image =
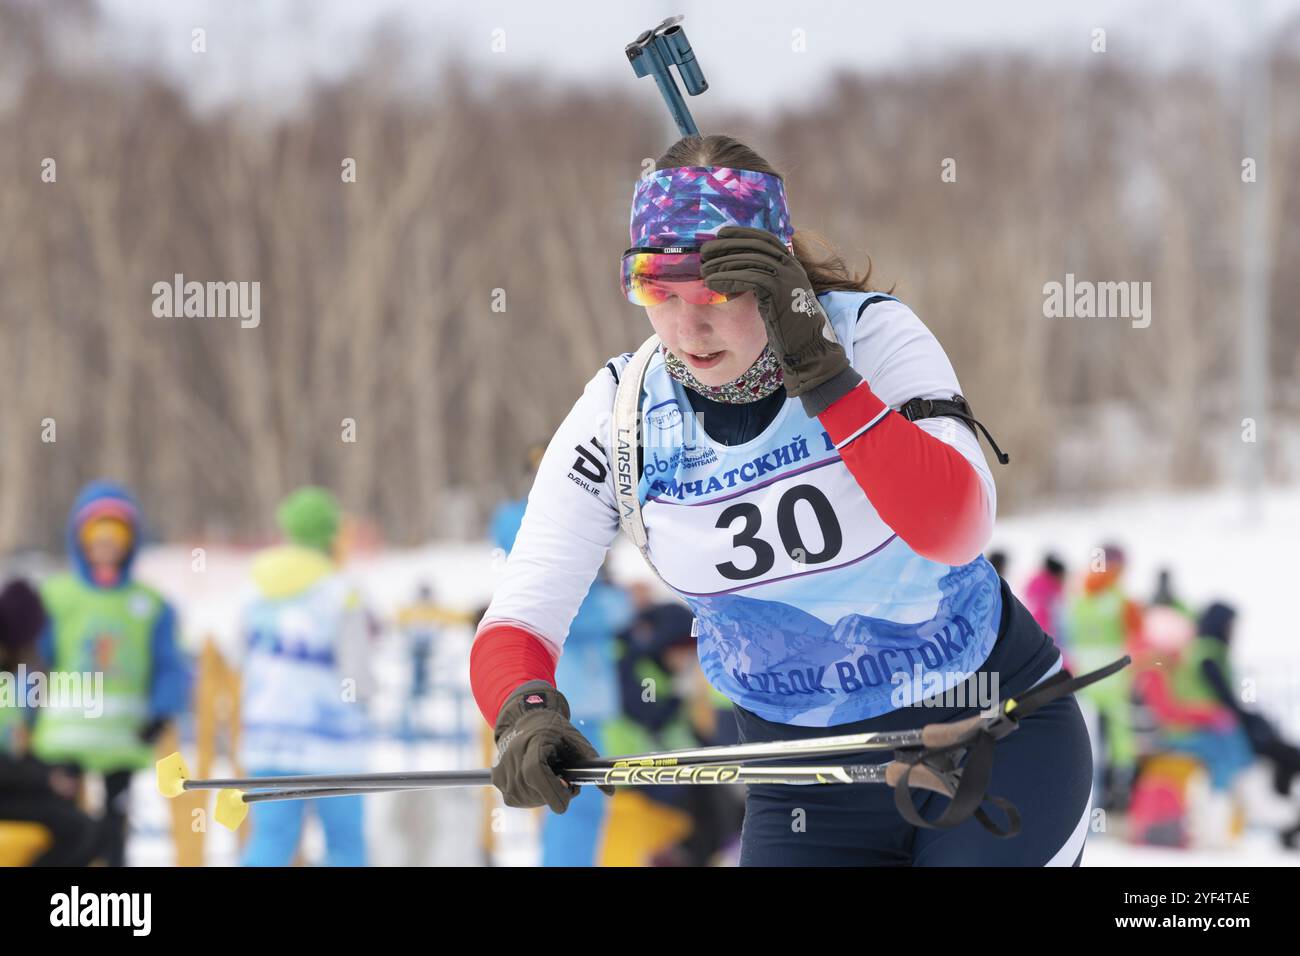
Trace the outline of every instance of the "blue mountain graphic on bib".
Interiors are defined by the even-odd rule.
[[[730,594],[687,599],[698,621],[699,657],[707,678],[725,695],[767,720],[805,726],[826,726],[862,720],[897,708],[896,694],[909,703],[914,681],[932,690],[936,681],[946,690],[979,668],[993,647],[1000,613],[1000,592],[987,587],[973,587],[970,579],[992,571],[980,560],[952,569],[938,582],[942,597],[932,618],[911,624],[853,613],[838,617],[833,624],[788,603]]]

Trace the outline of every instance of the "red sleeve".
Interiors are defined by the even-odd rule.
[[[944,564],[959,566],[979,556],[993,528],[985,487],[977,471],[957,449],[932,436],[881,402],[865,381],[828,407],[819,417],[845,463],[885,523],[919,555]]]
[[[470,681],[473,694],[482,714],[490,725],[494,725],[502,704],[514,689],[532,680],[544,680],[554,686],[556,659],[549,647],[540,637],[518,625],[502,623],[490,623],[477,634],[471,649],[470,664]]]
[[[1182,704],[1172,694],[1164,674],[1154,667],[1138,675],[1135,683],[1143,698],[1160,720],[1166,723],[1189,724],[1200,726],[1213,725],[1222,718],[1222,708],[1214,705],[1194,704]]]

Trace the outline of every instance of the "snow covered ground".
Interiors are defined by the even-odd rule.
[[[1058,509],[1000,519],[992,547],[1008,553],[1007,579],[1018,588],[1050,548],[1075,571],[1087,563],[1092,549],[1109,540],[1124,546],[1129,555],[1128,585],[1136,597],[1149,598],[1159,568],[1171,568],[1177,592],[1196,608],[1220,598],[1239,609],[1234,655],[1240,678],[1256,681],[1259,708],[1300,739],[1300,637],[1294,615],[1295,584],[1282,547],[1300,538],[1300,487],[1272,490],[1251,508],[1232,492],[1128,497],[1096,506]],[[469,790],[428,794],[367,797],[367,825],[376,864],[462,864],[533,865],[537,859],[538,812],[503,809],[492,790]],[[406,649],[391,627],[375,644],[375,666],[381,689],[374,712],[376,728],[371,770],[483,767],[481,723],[466,686],[469,628],[449,632],[433,664],[439,687],[420,722],[438,732],[437,739],[405,741],[397,734],[407,681]],[[434,544],[361,558],[348,565],[379,617],[389,622],[424,580],[432,584],[439,602],[470,613],[486,605],[505,560],[486,545]],[[199,563],[189,547],[154,548],[141,556],[139,574],[178,601],[189,646],[196,649],[207,634],[223,648],[232,648],[249,557],[245,552],[209,550]],[[1271,794],[1262,770],[1245,780],[1251,824],[1241,842],[1231,850],[1186,852],[1131,846],[1112,833],[1092,837],[1084,861],[1089,866],[1197,865],[1297,865],[1300,854],[1283,851],[1268,828],[1292,821],[1300,811],[1300,800],[1284,801]],[[130,847],[133,864],[171,863],[171,845],[165,829],[167,808],[147,773],[139,775],[133,789],[137,834]],[[615,579],[656,582],[633,547],[621,539],[610,560]],[[238,858],[235,837],[214,825],[208,836],[208,863],[227,866]],[[308,824],[303,858],[320,859],[322,843],[319,829]]]

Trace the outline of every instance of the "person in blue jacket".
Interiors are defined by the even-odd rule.
[[[66,532],[72,570],[46,579],[40,589],[48,620],[38,644],[39,655],[51,673],[61,675],[50,687],[81,681],[83,693],[50,700],[39,711],[32,738],[32,753],[46,763],[61,766],[77,776],[89,770],[103,775],[105,793],[98,853],[110,867],[124,865],[128,830],[129,788],[132,773],[152,764],[154,745],[167,723],[187,708],[192,675],[179,645],[176,610],[156,590],[133,579],[132,566],[140,545],[142,524],[138,503],[122,486],[99,480],[84,488],[73,505]]]

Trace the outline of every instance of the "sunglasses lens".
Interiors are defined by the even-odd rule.
[[[660,304],[675,296],[694,304],[709,305],[728,301],[733,295],[714,291],[708,288],[700,277],[700,258],[698,252],[682,253],[653,253],[639,252],[626,254],[622,263],[622,285],[629,301],[636,305],[651,306]]]

